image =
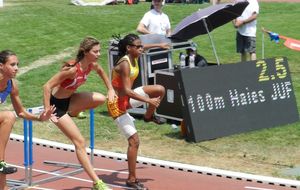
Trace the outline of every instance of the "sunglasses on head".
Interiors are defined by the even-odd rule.
[[[142,45],[138,45],[130,44],[130,46],[132,46],[136,48],[136,49],[143,48],[145,47]]]

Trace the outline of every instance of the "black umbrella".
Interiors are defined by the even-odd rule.
[[[227,23],[241,15],[245,8],[246,8],[248,4],[247,0],[233,4],[229,3],[219,4],[212,6],[210,6],[204,9],[199,10],[191,15],[182,20],[175,28],[171,34],[171,38],[182,40],[187,40],[191,39],[196,36],[208,33],[214,29]]]
[[[249,3],[246,1],[241,1],[234,4],[228,3],[220,4],[208,7],[200,10],[187,17],[180,22],[174,29],[170,38],[178,40],[188,40],[196,36],[204,34],[208,34],[212,45],[213,51],[215,55],[218,65],[220,64],[212,38],[210,34],[210,31],[229,22],[234,19],[240,16]]]

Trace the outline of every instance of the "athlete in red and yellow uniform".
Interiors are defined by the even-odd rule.
[[[153,113],[158,106],[165,93],[164,87],[160,85],[148,85],[139,87],[135,89],[132,89],[134,81],[138,76],[139,72],[138,59],[143,51],[143,46],[138,36],[134,34],[129,34],[119,41],[118,47],[120,59],[117,62],[112,71],[112,85],[118,97],[113,101],[108,101],[107,105],[108,107],[108,111],[113,118],[116,124],[128,141],[128,149],[127,153],[129,173],[126,183],[127,186],[134,189],[144,190],[148,189],[136,179],[136,164],[139,142],[139,138],[132,118],[126,110],[130,108],[138,107],[147,102],[148,107],[144,117],[144,121],[153,121]]]
[[[110,114],[114,119],[124,114],[129,107],[129,96],[125,95],[126,96],[121,96],[117,98],[112,102],[109,102],[108,105],[108,110]],[[130,79],[131,87],[138,76],[139,74],[139,68],[138,63],[136,59],[135,60],[134,67],[130,60],[128,56],[129,55],[126,55],[120,59],[117,64],[125,60],[129,65],[130,71],[130,76],[129,74]],[[124,88],[124,86],[121,75],[114,70],[116,69],[113,69],[112,72],[112,85],[115,89],[119,89],[119,90]]]

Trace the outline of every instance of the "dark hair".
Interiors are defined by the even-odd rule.
[[[127,54],[127,47],[128,45],[132,45],[135,40],[140,39],[138,35],[134,34],[129,34],[127,35],[122,39],[121,40],[120,35],[113,35],[113,38],[117,41],[118,53],[118,57],[116,62],[118,62],[120,58],[121,58]]]
[[[9,50],[4,50],[0,52],[0,64],[5,64],[7,61],[8,57],[13,56],[11,55],[16,55],[13,51]]]
[[[80,44],[80,46],[77,53],[76,59],[76,63],[81,61],[84,57],[84,53],[90,51],[95,45],[99,45],[100,43],[96,38],[92,37],[86,37]]]

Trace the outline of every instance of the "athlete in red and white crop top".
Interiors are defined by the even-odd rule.
[[[91,63],[86,71],[84,71],[82,70],[79,63],[75,63],[75,61],[71,61],[67,63],[70,65],[74,65],[75,64],[76,69],[77,69],[75,78],[73,79],[67,79],[63,81],[60,85],[62,88],[72,90],[76,90],[80,85],[84,84],[87,79],[88,74],[90,73],[92,64]]]

